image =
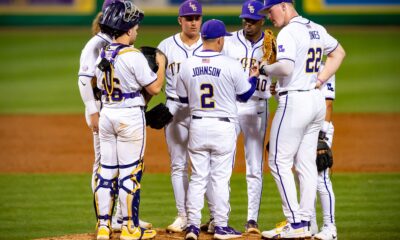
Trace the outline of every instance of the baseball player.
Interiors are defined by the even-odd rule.
[[[317,190],[321,203],[323,215],[323,227],[321,228],[321,232],[317,233],[318,229],[316,218],[316,210],[315,207],[311,221],[311,229],[314,239],[327,240],[337,240],[337,231],[335,221],[335,196],[333,190],[332,183],[329,176],[329,167],[328,169],[323,170],[318,173],[318,181]],[[335,98],[335,75],[334,75],[320,87],[325,97],[326,109],[325,121],[324,122],[321,130],[325,136],[326,141],[329,147],[332,147],[334,128],[332,121],[333,102]],[[321,67],[322,70],[322,64]]]
[[[199,236],[201,217],[201,210],[204,205],[204,196],[209,182],[212,193],[211,203],[215,206],[213,215],[215,227],[214,239],[227,239],[240,237],[241,233],[228,226],[228,220],[230,208],[229,199],[229,182],[232,172],[237,136],[236,132],[237,116],[236,98],[246,102],[254,92],[258,74],[257,64],[253,69],[247,82],[248,75],[243,71],[239,62],[220,53],[224,44],[224,36],[231,36],[226,31],[224,22],[213,19],[204,23],[201,32],[203,44],[203,50],[195,53],[193,57],[189,58],[182,63],[177,83],[176,92],[181,102],[188,103],[191,117],[189,132],[188,150],[191,161],[191,174],[187,196],[188,223],[185,239],[196,240]]]
[[[264,61],[261,66],[264,72],[268,75],[278,77],[277,89],[279,102],[271,127],[269,154],[269,166],[281,196],[283,210],[286,220],[275,228],[269,231],[262,232],[263,238],[270,239],[283,238],[287,239],[302,238],[311,238],[310,223],[316,195],[318,174],[315,162],[318,134],[321,129],[324,120],[326,107],[322,93],[318,88],[334,74],[339,67],[345,55],[344,50],[335,38],[327,33],[324,27],[300,16],[295,9],[292,0],[267,0],[261,12],[267,13],[268,17],[275,27],[281,28],[277,38],[277,62],[269,65]],[[296,186],[292,169],[293,165],[299,179],[300,187],[300,204],[298,203]],[[326,67],[319,73],[320,64],[323,55],[327,55]]]
[[[181,68],[181,63],[196,52],[202,49],[202,44],[199,32],[202,21],[202,7],[200,3],[194,0],[190,0],[182,3],[179,8],[179,13],[178,22],[181,27],[181,32],[167,38],[160,43],[158,47],[167,57],[169,64],[166,71],[166,105],[174,117],[172,122],[165,127],[165,135],[171,163],[171,178],[177,210],[178,214],[174,222],[167,227],[167,231],[172,232],[181,232],[185,230],[187,223],[186,200],[186,196],[188,185],[188,155],[187,151],[189,122],[190,123],[189,109],[187,105],[180,102],[176,93],[176,87],[177,77]]]
[[[264,142],[268,120],[268,104],[267,100],[270,96],[269,87],[271,81],[269,77],[261,76],[258,80],[256,90],[252,97],[246,102],[237,102],[239,126],[237,133],[243,132],[245,149],[246,171],[248,202],[247,222],[245,225],[246,232],[261,234],[257,224],[259,212],[262,190],[263,176]],[[232,33],[232,37],[226,38],[226,42],[222,53],[238,60],[241,64],[244,72],[249,76],[251,67],[259,63],[263,55],[262,47],[264,34],[262,30],[265,20],[265,15],[257,13],[264,6],[261,2],[254,0],[249,0],[243,3],[241,15],[243,29]]]
[[[146,124],[143,110],[146,103],[141,92],[144,88],[151,96],[159,93],[163,84],[165,69],[160,67],[156,75],[149,67],[147,61],[141,52],[130,45],[136,41],[138,25],[145,15],[130,1],[121,2],[115,1],[105,9],[104,15],[100,23],[101,27],[109,30],[114,41],[103,49],[96,63],[97,67],[96,71],[97,85],[101,91],[103,106],[99,121],[99,132],[101,157],[94,194],[98,221],[97,226],[97,239],[110,239],[110,223],[115,193],[118,191],[123,217],[123,224],[120,239],[124,240],[153,238],[157,233],[153,230],[149,230],[139,227],[140,182],[143,170],[143,156],[145,148],[146,134]],[[163,66],[166,60],[161,54],[157,54],[156,59],[159,66]]]
[[[85,115],[88,126],[92,129],[93,135],[93,140],[95,159],[93,166],[92,177],[91,183],[93,193],[96,185],[96,176],[100,161],[100,142],[98,132],[98,125],[101,102],[98,88],[92,84],[92,78],[95,82],[95,62],[99,55],[101,49],[112,42],[111,34],[108,29],[100,29],[99,22],[106,7],[108,7],[112,2],[112,0],[105,0],[102,7],[102,12],[99,12],[93,22],[92,31],[94,35],[87,43],[81,52],[78,84],[82,100],[85,105]],[[121,229],[122,215],[119,202],[117,200],[116,205],[116,216],[114,217],[112,226],[113,230],[117,231]],[[140,220],[141,227],[147,228],[151,228],[153,224]],[[120,218],[121,224],[116,220]]]

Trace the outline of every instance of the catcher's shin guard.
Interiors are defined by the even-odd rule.
[[[115,169],[107,169],[103,166],[100,167],[96,178],[97,180],[97,185],[94,191],[94,206],[97,219],[97,227],[100,225],[106,225],[111,229],[111,219],[113,212],[115,202],[115,198],[117,191],[117,176],[118,171],[112,171]],[[103,176],[108,175],[115,176],[111,179],[107,179]],[[104,174],[105,170],[108,174]],[[103,173],[102,177],[101,173]]]
[[[126,168],[132,169],[130,174],[126,176],[120,176],[119,185],[119,191],[121,203],[124,207],[123,215],[124,225],[126,224],[129,231],[132,232],[134,231],[134,228],[139,226],[139,215],[140,193],[140,186],[141,188],[140,182],[142,177],[143,169],[143,163],[141,159],[132,164],[124,166],[120,166],[120,171],[123,172],[122,168]]]

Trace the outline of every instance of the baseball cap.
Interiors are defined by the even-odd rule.
[[[283,2],[292,3],[293,3],[293,0],[265,0],[264,5],[264,6],[260,11],[259,9],[259,13],[269,9],[270,8],[275,5]]]
[[[203,39],[213,39],[225,36],[231,36],[233,35],[229,33],[226,31],[225,24],[221,21],[216,19],[212,19],[207,21],[203,24],[203,25],[201,29],[201,35]]]
[[[265,15],[263,14],[257,13],[264,7],[263,3],[260,2],[255,0],[247,0],[242,6],[242,11],[240,16],[239,17],[243,19],[244,18],[255,20],[260,20],[265,18]]]
[[[202,15],[202,8],[201,4],[197,1],[193,0],[187,0],[180,5],[179,10],[179,16],[183,16],[198,15]]]

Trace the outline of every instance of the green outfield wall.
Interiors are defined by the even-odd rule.
[[[375,4],[364,4],[374,0],[351,0],[347,1],[339,0],[296,0],[296,7],[300,14],[322,24],[349,25],[400,25],[400,0],[380,1],[376,0]],[[71,26],[81,26],[90,25],[92,20],[95,15],[101,8],[103,0],[71,0],[74,4],[70,6],[47,6],[35,7],[27,6],[21,7],[12,5],[8,6],[0,5],[0,26],[58,26],[62,25]],[[176,25],[177,5],[161,6],[143,6],[146,16],[143,25]],[[235,25],[240,22],[238,18],[241,9],[240,5],[214,5],[206,4],[203,11],[205,20],[212,18],[217,18],[222,20],[228,25]]]

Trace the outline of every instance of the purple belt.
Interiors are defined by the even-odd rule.
[[[123,93],[121,94],[123,98],[124,97],[126,99],[130,98],[134,98],[140,96],[141,92],[140,91],[136,91],[136,92],[127,93]],[[107,96],[108,95],[107,91],[103,90],[102,92],[102,96],[103,95]]]

